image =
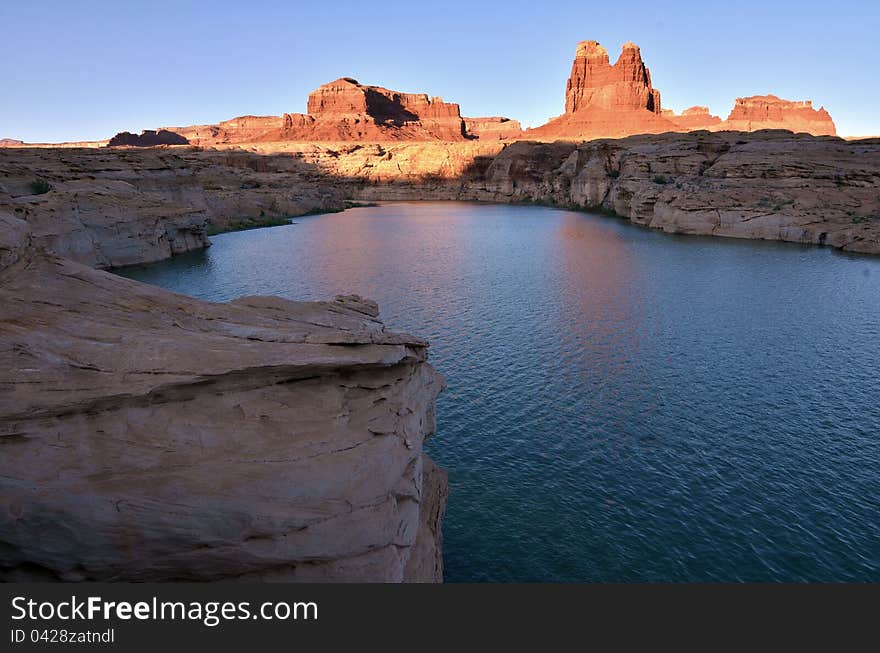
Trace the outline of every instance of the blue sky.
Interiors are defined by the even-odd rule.
[[[461,104],[463,115],[507,115],[534,127],[563,111],[565,83],[577,41],[594,38],[604,44],[615,59],[624,41],[639,43],[664,106],[678,110],[697,104],[709,105],[713,113],[726,117],[736,97],[771,92],[788,99],[810,99],[830,110],[842,135],[880,134],[880,4],[877,0],[693,2],[689,1],[521,2],[329,2],[216,1],[212,2],[34,1],[0,0],[0,74],[4,91],[0,99],[0,136],[35,142],[106,138],[121,130],[214,122],[238,115],[304,112],[309,91],[340,76],[408,92],[425,92]]]

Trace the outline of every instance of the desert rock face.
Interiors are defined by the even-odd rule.
[[[0,577],[6,580],[133,580],[436,581],[441,579],[440,526],[446,494],[446,477],[422,452],[423,441],[434,431],[434,401],[444,381],[427,362],[426,342],[384,330],[376,304],[352,295],[324,303],[299,303],[271,297],[246,297],[224,305],[202,302],[98,271],[46,252],[36,245],[27,223],[0,210],[0,484]]]
[[[681,114],[675,114],[675,112],[670,110],[662,110],[663,117],[678,125],[688,130],[708,130],[713,128],[723,122],[720,117],[710,114],[708,107],[702,106],[696,106],[683,110]]]
[[[836,136],[836,128],[830,115],[822,106],[819,110],[813,109],[811,101],[790,101],[781,99],[774,95],[765,95],[741,98],[737,98],[735,105],[727,119],[717,128],[735,131],[753,131],[763,129],[786,129],[797,133],[801,132],[819,136],[824,135]]]
[[[660,91],[652,87],[650,73],[642,60],[639,47],[632,43],[626,43],[616,63],[611,65],[606,49],[595,41],[582,41],[578,46],[566,88],[565,114],[540,127],[525,131],[524,138],[543,140],[567,139],[580,140],[608,137],[617,137],[641,133],[658,133],[683,129],[661,116]]]

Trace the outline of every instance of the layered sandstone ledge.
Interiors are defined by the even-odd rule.
[[[786,241],[826,245],[852,252],[880,254],[880,140],[848,141],[832,137],[816,137],[784,131],[768,131],[748,134],[734,132],[669,134],[582,143],[512,144],[487,167],[478,183],[475,198],[499,201],[541,201],[563,206],[613,212],[636,223],[670,233]]]
[[[434,430],[434,402],[444,380],[428,363],[425,341],[385,330],[374,303],[351,296],[324,303],[300,303],[269,297],[245,297],[224,305],[198,301],[99,271],[45,251],[26,222],[0,210],[0,517],[0,578],[7,580],[138,580],[441,581],[440,523],[446,498],[446,477],[422,451],[423,442]]]

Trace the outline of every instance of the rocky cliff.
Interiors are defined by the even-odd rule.
[[[0,552],[0,578],[7,580],[134,580],[437,581],[442,578],[440,526],[446,494],[446,477],[422,452],[422,443],[434,430],[434,400],[444,381],[427,362],[425,341],[385,330],[374,303],[351,296],[324,303],[300,303],[269,297],[246,297],[224,305],[202,302],[98,271],[42,250],[26,222],[0,210]]]
[[[672,233],[777,240],[825,245],[856,252],[880,254],[880,140],[848,141],[832,137],[816,137],[784,131],[763,131],[750,134],[731,132],[645,135],[577,143],[518,142],[500,146],[497,153],[445,147],[440,157],[436,146],[410,144],[376,150],[364,146],[348,151],[333,149],[333,154],[317,149],[302,154],[332,178],[345,197],[364,200],[458,199],[504,202],[538,202],[620,215],[642,225]]]
[[[632,43],[625,43],[616,64],[611,65],[606,49],[596,41],[584,41],[578,44],[570,76],[566,85],[565,113],[542,126],[525,132],[524,138],[542,140],[568,139],[573,140],[587,140],[595,138],[627,136],[631,134],[682,131],[680,127],[662,116],[659,90],[653,88],[649,71],[642,60],[639,47]]]
[[[250,226],[315,211],[343,209],[344,201],[331,185],[315,180],[315,168],[294,157],[262,157],[238,151],[203,152],[179,147],[173,150],[157,149],[130,150],[108,149],[0,149],[0,211],[4,210],[29,223],[34,243],[58,254],[93,267],[106,268],[161,260],[175,254],[208,246],[207,232]],[[36,195],[34,183],[45,184]]]
[[[489,164],[477,183],[487,198],[497,201],[538,201],[617,214],[643,225],[672,233],[777,240],[827,245],[855,252],[880,254],[880,140],[846,142],[836,138],[797,135],[784,131],[767,131],[749,135],[727,132],[635,136],[619,140],[598,140],[578,145],[567,143],[542,144],[519,142],[508,147]]]

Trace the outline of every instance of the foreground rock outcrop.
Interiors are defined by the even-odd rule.
[[[434,401],[444,382],[428,363],[425,341],[385,330],[374,303],[351,296],[324,303],[300,303],[269,297],[246,297],[223,305],[198,301],[92,269],[41,250],[26,222],[0,211],[0,516],[0,578],[7,580],[133,580],[436,581],[442,578],[440,526],[446,494],[446,476],[422,452],[423,441],[434,431]]]

